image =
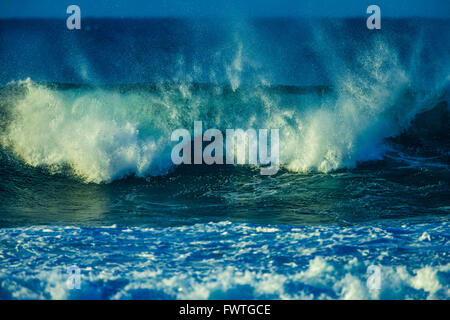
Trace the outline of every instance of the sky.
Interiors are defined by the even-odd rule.
[[[0,18],[25,17],[67,17],[66,8],[73,4],[80,6],[82,16],[87,17],[211,17],[217,16],[272,17],[282,16],[331,17],[366,16],[366,10],[369,5],[375,4],[380,7],[382,16],[389,17],[409,17],[414,16],[436,18],[450,18],[450,0],[0,0]]]

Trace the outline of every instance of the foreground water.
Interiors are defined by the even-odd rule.
[[[318,226],[261,226],[223,221],[219,223],[199,224],[172,228],[118,227],[25,227],[10,229],[0,229],[0,245],[2,264],[0,268],[0,298],[54,299],[270,299],[448,299],[450,270],[448,247],[450,239],[448,222],[397,226],[380,225],[352,227]],[[79,290],[69,290],[65,284],[68,277],[66,268],[70,265],[77,265],[81,270],[81,285]],[[367,270],[370,265],[380,266],[381,279],[379,290],[366,285],[369,274]]]

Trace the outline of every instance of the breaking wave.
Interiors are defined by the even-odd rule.
[[[0,299],[450,299],[449,281],[450,265],[446,254],[449,240],[448,223],[393,226],[382,225],[350,227],[324,226],[262,226],[224,221],[219,223],[199,224],[172,228],[118,227],[78,227],[38,226],[0,230],[0,248],[4,262],[0,268]],[[68,290],[66,283],[68,277],[66,267],[75,264],[81,269],[81,290]],[[379,266],[381,281],[379,289],[370,288],[367,284],[369,265]],[[92,252],[92,238],[96,239],[95,253]],[[17,266],[17,258],[24,262]]]
[[[327,86],[284,86],[271,84],[266,75],[249,84],[242,79],[245,68],[253,65],[246,55],[245,41],[237,41],[235,55],[223,64],[228,84],[210,78],[207,83],[195,82],[195,76],[138,85],[75,85],[35,82],[30,79],[10,83],[1,90],[1,144],[31,166],[46,166],[52,173],[67,169],[87,182],[107,182],[130,175],[142,176],[167,174],[173,167],[169,154],[174,144],[170,140],[171,132],[179,127],[192,130],[194,120],[203,121],[204,127],[224,130],[228,128],[280,128],[280,162],[284,168],[297,172],[316,170],[323,172],[354,167],[360,162],[381,159],[389,147],[385,140],[401,135],[419,115],[440,106],[448,116],[448,68],[438,59],[432,69],[438,69],[428,83],[421,78],[418,65],[422,64],[418,47],[407,55],[409,60],[399,53],[400,49],[379,35],[360,49],[361,43],[354,42],[350,53],[340,54],[339,41],[332,41],[331,35],[316,31],[315,42],[321,52],[318,56],[327,69],[328,81]]]

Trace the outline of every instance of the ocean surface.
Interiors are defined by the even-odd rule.
[[[82,30],[66,30],[65,20],[0,20],[0,299],[450,299],[450,109],[450,20],[414,19],[383,19],[382,30],[367,30],[364,19],[82,19]],[[172,165],[170,133],[180,127],[193,131],[194,121],[202,121],[205,128],[280,129],[280,170],[273,176],[261,176],[259,166],[239,165]],[[75,265],[80,269],[81,289],[69,289],[67,267]],[[374,266],[379,272],[380,282],[376,289],[370,283]]]

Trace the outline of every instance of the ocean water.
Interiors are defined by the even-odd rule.
[[[368,31],[364,19],[241,19],[212,21],[207,19],[84,19],[81,31],[68,31],[63,20],[0,20],[0,299],[450,299],[450,245],[450,172],[449,55],[450,21],[425,19],[384,19],[382,30]],[[169,141],[172,131],[179,128],[193,129],[194,121],[202,121],[204,128],[280,129],[280,170],[273,176],[262,176],[257,165],[173,165],[170,155],[175,142]],[[81,273],[81,289],[68,289],[67,266],[78,265]],[[373,266],[379,269],[380,286],[375,289],[369,285]]]

